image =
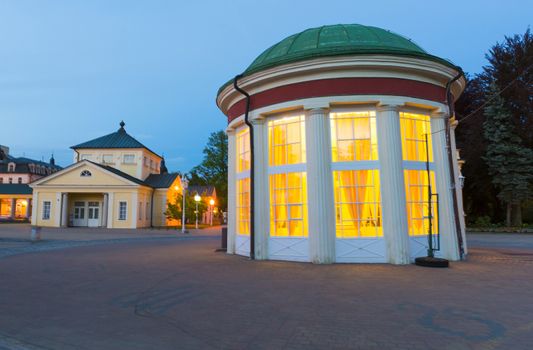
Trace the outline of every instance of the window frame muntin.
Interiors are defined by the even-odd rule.
[[[310,234],[309,230],[308,207],[308,182],[307,163],[308,159],[307,150],[306,130],[307,118],[305,111],[300,109],[293,110],[269,115],[266,121],[267,152],[266,153],[268,191],[268,206],[269,210],[268,225],[268,238],[283,239],[291,238],[300,239],[308,239]],[[305,202],[298,204],[302,206],[302,220],[304,233],[301,235],[272,235],[272,230],[271,223],[277,221],[273,218],[273,204],[270,200],[273,194],[271,185],[272,175],[284,174],[288,175],[290,173],[302,173],[305,177],[305,188],[301,191],[305,193]],[[270,122],[292,117],[300,117],[300,122],[303,126],[304,134],[301,135],[300,144],[304,143],[304,148],[300,147],[300,159],[304,158],[304,162],[293,164],[275,165],[271,165],[270,160],[272,148],[271,145]],[[295,204],[290,204],[286,204],[288,214],[290,211],[290,207]],[[287,222],[290,226],[290,221],[288,218]]]
[[[330,138],[329,150],[331,158],[330,165],[332,183],[333,199],[333,207],[335,226],[335,239],[343,240],[366,239],[384,239],[385,235],[383,231],[383,215],[382,211],[383,197],[383,193],[381,187],[381,156],[379,146],[379,113],[375,104],[366,104],[362,105],[337,106],[330,109],[328,113],[328,130]],[[381,236],[365,237],[361,236],[359,230],[357,236],[353,237],[339,237],[337,234],[337,207],[342,204],[335,201],[335,181],[334,172],[345,171],[377,171],[377,178],[379,182],[379,200],[378,204],[381,212]],[[373,112],[375,116],[369,115],[368,119],[375,118],[376,136],[377,159],[373,160],[365,160],[333,161],[333,142],[331,126],[333,120],[332,113],[363,113],[365,112]],[[375,182],[373,187],[375,192],[376,188]],[[373,205],[377,202],[367,202]]]

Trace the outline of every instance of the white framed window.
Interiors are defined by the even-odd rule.
[[[111,154],[104,154],[102,157],[102,162],[105,164],[112,164],[114,163],[113,159],[113,155]]]
[[[81,160],[89,160],[91,159],[91,155],[89,154],[81,154],[80,157]]]
[[[307,218],[307,191],[306,168],[305,118],[305,117],[299,113],[268,120],[269,168],[270,210],[270,237],[308,237]]]
[[[22,177],[18,177],[18,184],[22,184]]]
[[[330,113],[330,124],[332,163],[332,171],[334,191],[336,234],[336,238],[374,238],[383,236],[381,212],[381,196],[380,192],[378,143],[375,110],[360,110],[334,112]]]
[[[8,166],[8,172],[15,172],[15,167],[16,167],[15,163],[9,163]]]
[[[127,218],[127,202],[125,201],[120,201],[119,204],[119,213],[118,220],[126,220]]]
[[[43,201],[43,205],[42,218],[44,220],[49,220],[50,218],[51,206],[51,202],[49,201]]]
[[[400,121],[402,145],[402,151],[406,200],[408,230],[409,236],[422,236],[428,234],[430,221],[431,220],[433,234],[438,234],[438,217],[436,197],[430,195],[429,188],[431,184],[431,192],[436,193],[431,126],[429,114],[400,111]],[[428,162],[429,168],[429,180],[426,168],[426,161]]]
[[[126,164],[135,164],[135,155],[133,154],[124,154],[123,157],[123,163]]]
[[[236,214],[237,218],[237,233],[241,235],[250,235],[250,136],[248,126],[244,126],[236,133],[236,146],[237,172],[236,176],[237,180],[237,184],[236,188],[237,192]]]
[[[144,159],[144,166],[147,167],[149,166],[148,158],[146,156],[142,159]]]

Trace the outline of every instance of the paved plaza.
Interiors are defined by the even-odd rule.
[[[219,228],[195,231],[186,236],[171,230],[139,230],[135,231],[72,229],[43,230],[42,242],[29,243],[29,225],[1,225],[0,232],[0,349],[378,349],[532,349],[533,340],[533,235],[469,234],[470,252],[468,262],[452,263],[450,269],[431,269],[414,266],[370,265],[321,265],[268,261],[255,261],[214,251],[220,245]]]

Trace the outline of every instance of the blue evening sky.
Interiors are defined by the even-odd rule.
[[[324,24],[357,23],[385,28],[408,37],[432,54],[450,59],[468,72],[477,73],[486,62],[484,56],[492,45],[503,40],[505,35],[522,34],[532,22],[533,1],[464,1],[344,1],[328,0],[237,1],[83,0],[0,0],[0,144],[9,146],[13,155],[48,159],[53,152],[59,165],[65,166],[73,162],[70,146],[115,131],[123,118],[127,131],[148,147],[165,156],[170,170],[187,171],[202,160],[202,150],[210,133],[225,128],[226,120],[215,104],[215,94],[221,85],[248,66],[262,51],[291,34]]]

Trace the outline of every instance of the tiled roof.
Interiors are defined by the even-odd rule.
[[[121,126],[118,131],[80,144],[71,147],[71,149],[96,149],[127,148],[144,148],[157,155],[158,154],[154,152],[135,139],[135,138],[128,134],[124,128],[125,123],[121,122]]]
[[[31,195],[32,193],[32,188],[27,184],[0,184],[0,194],[9,195],[13,194],[14,195],[28,194]]]
[[[145,179],[144,183],[151,187],[156,188],[166,188],[170,187],[175,180],[179,175],[180,174],[174,173],[166,173],[162,174],[151,174]]]
[[[30,173],[39,174],[35,167],[32,172],[29,166],[31,164],[39,165],[39,166],[50,169],[52,173],[62,169],[62,167],[41,161],[27,158],[25,157],[15,157],[8,155],[4,159],[0,159],[0,173],[7,173],[9,163],[14,163],[16,164],[14,173],[23,174]]]

